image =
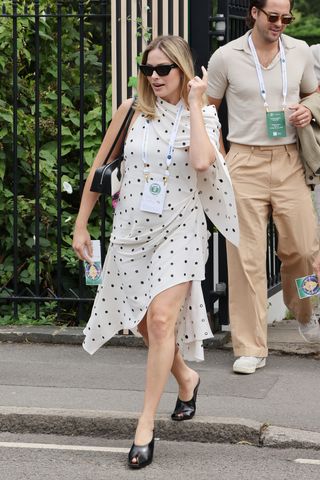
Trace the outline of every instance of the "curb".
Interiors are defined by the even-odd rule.
[[[268,346],[269,355],[283,355],[315,358],[320,360],[320,345],[314,344],[299,343],[291,342],[287,343],[281,342],[270,342]],[[220,345],[221,348],[228,351],[232,351],[233,347],[231,341],[226,341],[224,344]]]
[[[309,449],[320,450],[320,433],[300,430],[296,429],[283,428],[275,426],[269,426],[265,429],[262,429],[260,441],[262,446],[266,447],[287,448]]]
[[[71,327],[63,326],[59,327],[53,326],[19,326],[14,325],[0,328],[0,343],[29,343],[40,344],[63,345],[81,345],[84,338],[82,327]],[[320,359],[320,345],[293,341],[284,343],[283,341],[273,341],[269,343],[269,353],[276,355],[295,355]],[[139,348],[144,347],[143,339],[132,334],[123,334],[121,335],[116,335],[107,342],[104,347],[112,346],[113,347],[125,347]],[[228,350],[232,350],[231,335],[230,331],[214,332],[214,337],[204,341],[204,348],[209,350],[220,348]]]
[[[81,345],[84,339],[83,328],[79,327],[31,327],[12,327],[0,328],[0,342],[9,343],[27,343],[52,344]],[[109,340],[105,346],[130,347],[145,347],[142,337],[138,337],[130,334],[131,335],[116,335]],[[215,348],[220,347],[231,340],[230,332],[219,332],[214,334],[214,338],[203,341],[205,348]]]
[[[55,434],[59,435],[96,436],[112,439],[127,439],[133,437],[139,415],[131,412],[96,411],[34,408],[0,407],[0,431],[8,431],[12,433]],[[203,443],[236,443],[243,442],[258,446],[260,434],[260,424],[251,420],[213,417],[198,417],[190,422],[173,422],[167,415],[157,415],[155,428],[157,438],[175,441],[187,441]]]
[[[320,433],[263,425],[258,422],[246,419],[215,417],[198,417],[189,422],[174,422],[165,415],[156,415],[156,437],[168,441],[179,441],[203,443],[216,443],[245,444],[260,447],[285,448],[298,448],[320,450]],[[125,412],[78,410],[31,408],[0,407],[0,430],[13,433],[52,434],[75,436],[93,436],[111,439],[129,439],[134,435],[138,414],[130,412]]]

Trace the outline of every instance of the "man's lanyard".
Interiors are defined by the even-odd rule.
[[[255,64],[257,74],[259,82],[260,90],[261,95],[264,101],[264,106],[268,112],[268,107],[266,90],[262,71],[261,67],[255,47],[250,34],[248,40],[249,45]],[[283,103],[283,109],[285,109],[287,100],[288,86],[287,69],[285,52],[281,38],[279,38],[280,59],[282,75],[282,81]]]
[[[168,152],[166,158],[166,167],[164,175],[164,181],[166,182],[169,177],[169,168],[172,162],[174,148],[174,144],[176,139],[181,118],[184,107],[182,102],[180,101],[178,105],[178,108],[173,128],[171,134],[168,148]],[[142,152],[142,159],[144,164],[144,168],[143,172],[145,177],[145,180],[148,181],[150,172],[150,164],[146,154],[149,135],[150,122],[147,118],[144,125],[144,130]]]

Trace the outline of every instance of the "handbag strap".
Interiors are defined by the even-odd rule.
[[[121,153],[123,153],[124,145],[124,140],[126,136],[129,126],[135,111],[134,112],[133,106],[135,102],[135,97],[125,117],[121,126],[120,127],[116,137],[102,165],[105,165],[110,157],[118,141],[122,134],[123,135],[123,139]]]

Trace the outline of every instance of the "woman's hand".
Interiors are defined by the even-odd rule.
[[[201,67],[203,76],[202,79],[197,76],[188,82],[188,87],[189,91],[188,95],[188,99],[190,114],[190,134],[189,157],[192,167],[197,171],[204,171],[208,169],[210,165],[214,162],[215,156],[214,148],[207,133],[202,109],[204,105],[203,96],[207,89],[207,71],[203,66]]]
[[[91,264],[92,261],[93,252],[90,235],[86,227],[79,227],[75,226],[72,246],[77,256],[80,260],[84,260]]]
[[[202,104],[202,97],[205,92],[206,92],[208,83],[207,78],[208,77],[206,69],[203,66],[201,67],[203,76],[202,79],[198,76],[196,76],[191,80],[188,83],[188,88],[189,92],[188,97],[189,104],[196,102],[200,103],[201,106]]]

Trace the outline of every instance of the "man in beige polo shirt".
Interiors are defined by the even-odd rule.
[[[312,310],[310,299],[299,300],[294,279],[313,273],[312,262],[317,251],[316,221],[309,189],[305,184],[303,168],[296,147],[296,129],[305,127],[312,119],[310,111],[299,103],[300,98],[316,91],[318,83],[314,72],[312,54],[306,43],[283,34],[284,29],[293,19],[291,11],[293,2],[286,0],[252,0],[250,4],[248,20],[252,29],[243,36],[218,49],[211,57],[208,68],[208,100],[218,108],[225,94],[228,108],[229,134],[230,149],[226,157],[236,196],[240,227],[240,245],[238,249],[228,243],[229,303],[230,321],[234,353],[237,358],[232,369],[240,373],[253,373],[257,369],[265,366],[268,353],[267,342],[267,289],[266,272],[267,224],[271,213],[278,232],[278,255],[282,262],[281,273],[284,301],[299,323],[299,330],[305,341],[320,342],[320,326]]]

